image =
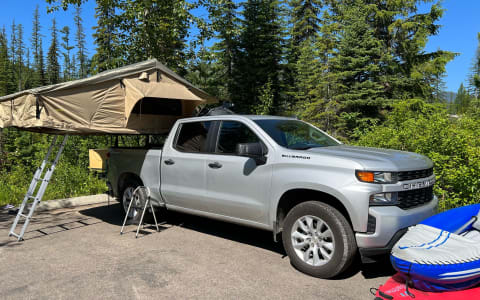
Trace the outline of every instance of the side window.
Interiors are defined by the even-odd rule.
[[[190,122],[181,124],[177,138],[174,148],[180,151],[185,152],[189,152],[198,153],[207,152],[207,134],[212,122],[210,120],[205,122]]]
[[[255,133],[250,130],[247,126],[240,122],[234,121],[223,121],[220,128],[216,150],[217,153],[233,154],[236,153],[236,148],[237,144],[242,143],[251,143],[260,142],[260,140]]]

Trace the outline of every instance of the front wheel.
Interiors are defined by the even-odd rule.
[[[336,209],[324,203],[315,201],[309,201],[298,204],[286,216],[283,228],[282,237],[284,247],[290,259],[291,264],[300,271],[309,275],[321,278],[331,278],[341,273],[352,263],[357,249],[353,231],[350,225],[343,215]]]

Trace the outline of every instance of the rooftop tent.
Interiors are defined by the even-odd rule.
[[[191,116],[198,105],[208,103],[213,103],[217,100],[210,96],[173,72],[156,60],[149,60],[143,62],[104,72],[88,78],[59,84],[41,87],[12,94],[0,98],[0,128],[14,127],[37,132],[63,134],[159,134],[167,132],[176,120],[183,117]]]

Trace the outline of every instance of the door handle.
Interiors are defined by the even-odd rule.
[[[222,167],[222,164],[218,163],[220,162],[215,162],[213,163],[209,163],[208,166],[213,169],[218,169]]]
[[[167,165],[173,165],[175,163],[172,159],[168,159],[163,162]]]

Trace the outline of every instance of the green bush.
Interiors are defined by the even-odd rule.
[[[0,154],[0,205],[11,204],[17,204],[21,202],[27,190],[35,170],[39,166],[47,151],[52,137],[48,135],[28,132],[22,132],[15,129],[3,129],[3,150]],[[88,148],[104,148],[108,143],[108,137],[87,137],[73,136],[69,139],[48,187],[45,193],[43,200],[57,199],[102,193],[106,192],[106,185],[104,180],[99,178],[88,170]],[[57,141],[61,141],[61,136]]]
[[[104,193],[107,188],[104,180],[99,178],[87,169],[77,165],[63,162],[59,163],[45,192],[43,200],[59,199],[94,194]],[[8,174],[4,172],[0,175],[0,205],[21,203],[30,183],[34,172],[21,166],[20,166],[12,169]]]
[[[396,103],[393,110],[386,115],[386,120],[382,125],[376,126],[362,135],[356,143],[363,146],[395,149],[414,152],[423,154],[432,159],[437,180],[435,191],[440,200],[440,208],[443,210],[474,203],[478,203],[480,199],[480,139],[478,135],[480,131],[480,116],[475,112],[455,118],[449,116],[445,107],[439,104],[428,104],[421,100],[414,99]]]

